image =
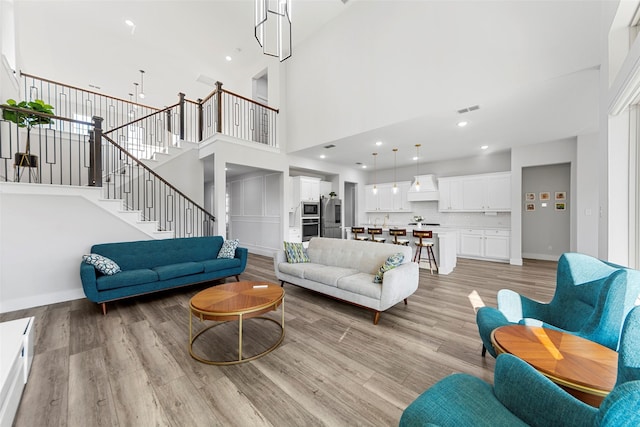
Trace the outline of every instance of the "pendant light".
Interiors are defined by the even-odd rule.
[[[141,74],[141,82],[140,87],[141,87],[139,95],[138,94],[139,98],[143,99],[145,98],[144,89],[143,77],[145,72],[144,70],[139,70]]]
[[[138,88],[139,84],[136,82],[134,82],[135,92],[135,97],[137,103],[138,93]],[[137,109],[137,104],[134,104],[133,108],[136,109]]]
[[[394,182],[392,190],[393,194],[397,194],[398,190],[397,183],[397,167],[396,169],[397,161],[397,153],[398,149],[396,148],[393,149],[394,155]]]
[[[416,191],[420,191],[419,172],[419,161],[420,163],[419,150],[421,144],[417,144],[415,145],[416,149],[416,183],[415,187]]]
[[[373,153],[374,169],[374,185],[372,191],[374,195],[377,194],[378,189],[377,188],[377,165],[376,160],[378,153],[376,152]]]

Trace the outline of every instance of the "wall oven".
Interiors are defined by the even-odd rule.
[[[314,218],[302,218],[302,242],[309,241],[313,237],[319,237],[320,224],[319,217]]]
[[[319,218],[320,214],[320,206],[319,202],[301,202],[301,214],[302,218]]]

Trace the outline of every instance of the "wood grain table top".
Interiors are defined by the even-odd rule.
[[[499,353],[505,352],[515,355],[528,363],[555,382],[584,392],[601,396],[607,395],[616,384],[618,353],[606,347],[599,344],[568,333],[546,328],[521,325],[509,325],[495,329],[492,334],[492,341]]]
[[[281,286],[267,282],[243,281],[214,286],[198,293],[191,299],[190,304],[191,311],[195,314],[203,314],[207,318],[213,321],[215,316],[233,316],[248,313],[256,315],[275,309],[280,305],[284,297],[284,290]]]

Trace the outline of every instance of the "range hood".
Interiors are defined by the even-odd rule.
[[[411,202],[414,201],[435,201],[439,200],[439,192],[435,175],[431,174],[425,175],[415,176],[407,195],[407,200]],[[420,182],[420,189],[416,189],[416,182]]]

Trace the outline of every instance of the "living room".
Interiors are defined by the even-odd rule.
[[[249,251],[256,255],[267,255],[288,239],[290,188],[287,179],[292,169],[335,178],[335,191],[342,196],[348,183],[358,183],[358,205],[364,206],[364,185],[414,179],[416,163],[405,159],[395,178],[391,150],[395,145],[391,137],[384,147],[384,156],[375,174],[371,167],[371,155],[375,150],[373,133],[376,129],[402,123],[414,119],[432,119],[442,110],[451,111],[450,119],[455,120],[457,108],[478,103],[489,109],[496,98],[488,95],[497,85],[501,85],[501,93],[511,92],[513,97],[522,99],[557,89],[554,107],[545,112],[527,111],[519,134],[504,137],[517,143],[492,141],[488,154],[476,154],[453,160],[438,157],[438,145],[447,146],[443,138],[432,144],[422,141],[424,160],[419,166],[424,172],[435,171],[440,177],[509,170],[512,174],[512,207],[508,219],[511,235],[509,265],[471,264],[491,276],[506,267],[518,268],[523,262],[523,217],[527,214],[522,192],[522,170],[529,167],[559,163],[571,165],[571,185],[565,190],[573,197],[567,208],[571,216],[570,249],[637,268],[637,231],[634,227],[633,196],[633,168],[629,166],[631,144],[627,136],[628,120],[624,114],[606,115],[615,102],[624,102],[626,77],[633,74],[634,51],[623,41],[624,47],[606,46],[608,39],[615,43],[623,39],[617,26],[632,7],[624,2],[620,8],[610,2],[589,2],[584,11],[569,2],[549,2],[539,10],[526,1],[531,21],[518,34],[519,49],[496,42],[489,55],[512,56],[512,64],[496,76],[495,71],[475,66],[480,60],[474,56],[443,62],[433,75],[425,74],[430,55],[413,60],[412,52],[436,52],[433,43],[423,46],[424,39],[438,40],[438,29],[450,35],[451,30],[443,17],[461,16],[459,24],[478,34],[478,44],[491,45],[490,40],[479,37],[486,25],[474,24],[478,17],[488,9],[496,16],[508,16],[516,6],[497,7],[496,3],[476,2],[447,6],[442,2],[429,2],[434,9],[427,13],[424,5],[403,5],[395,11],[388,1],[372,6],[366,1],[353,1],[326,22],[325,26],[299,44],[294,44],[294,55],[283,63],[268,59],[235,67],[235,59],[226,65],[223,58],[216,64],[189,71],[191,77],[175,83],[163,73],[183,75],[172,66],[166,72],[149,60],[129,59],[130,67],[112,67],[110,72],[122,75],[123,87],[117,89],[119,96],[126,97],[131,90],[131,81],[139,81],[139,68],[145,68],[145,88],[151,101],[162,86],[168,86],[173,98],[178,91],[191,91],[190,96],[203,96],[210,88],[195,82],[194,73],[214,75],[230,89],[247,96],[251,94],[251,78],[263,69],[269,69],[269,104],[280,108],[278,150],[253,150],[224,141],[201,148],[200,159],[205,164],[213,164],[213,188],[206,186],[206,175],[198,197],[205,201],[208,187],[211,191],[211,208],[217,219],[217,234],[234,239],[233,233],[227,235],[225,189],[228,182],[267,173],[279,174],[279,217],[275,223],[276,233],[267,241],[258,243]],[[47,195],[38,194],[27,200],[27,196],[8,193],[3,186],[2,213],[2,271],[0,275],[3,311],[29,310],[46,315],[52,324],[62,325],[58,333],[64,336],[74,334],[80,314],[91,310],[83,300],[75,262],[91,244],[108,241],[131,240],[144,237],[101,218],[102,229],[91,231],[81,238],[73,236],[73,252],[65,255],[65,263],[74,260],[73,271],[63,273],[62,284],[50,284],[51,270],[30,271],[28,259],[37,259],[46,265],[52,246],[56,247],[74,232],[73,224],[87,230],[95,228],[83,213],[64,222],[57,216],[52,221],[44,214],[50,205],[53,212],[60,202]],[[58,64],[52,51],[34,53],[33,42],[24,35],[31,17],[45,29],[49,10],[60,8],[71,19],[81,20],[84,13],[90,16],[89,6],[81,5],[73,12],[61,2],[2,2],[3,32],[2,37],[3,54],[7,55],[6,45],[15,46],[9,70],[32,72],[75,85],[102,78],[97,70],[76,59],[72,65]],[[360,137],[351,144],[360,147],[362,161],[369,164],[367,171],[340,163],[328,162],[319,158],[324,146],[352,135]],[[355,310],[291,289],[292,296],[300,298],[302,309],[291,308],[297,317],[321,318],[318,309],[302,302],[307,298],[327,310],[337,311],[341,320],[338,328],[347,327]],[[434,314],[426,324],[412,321],[401,326],[414,329],[416,336],[435,319],[443,322],[446,314],[463,319],[453,323],[463,330],[465,339],[474,335],[465,294],[464,298],[453,301],[439,300],[444,306],[454,306],[464,301],[465,307],[452,308],[452,313]],[[491,380],[492,362],[479,369],[479,340],[464,348],[463,359],[474,358],[472,370],[458,359],[442,371],[434,370],[424,375],[440,378],[457,369],[456,365]],[[567,29],[564,49],[554,45],[553,35],[538,45],[528,39],[528,31],[542,22],[555,30],[564,21],[575,21],[576,28]],[[433,278],[421,274],[421,285],[426,287],[419,296],[418,310],[407,315],[416,321],[422,310],[427,310],[433,290],[454,285],[445,277]],[[126,323],[144,315],[164,324],[165,314],[149,313],[137,303],[123,303],[121,316],[102,325]],[[550,116],[562,116],[573,109],[575,113],[565,117],[566,128],[562,132],[533,140],[527,128],[544,128]],[[18,98],[22,90],[13,84],[5,66],[0,82],[1,99]],[[541,300],[552,295],[553,268],[542,262]],[[255,257],[256,270],[247,269],[251,276],[274,280],[272,268],[261,257]],[[470,70],[469,73],[456,71],[460,87],[438,87],[438,78],[455,70]],[[486,305],[495,305],[495,293],[498,288],[487,284],[487,278],[478,278],[478,283],[487,287],[481,292]],[[145,37],[145,24],[141,17],[134,32],[130,28],[118,29],[124,31],[134,46],[134,37]],[[10,9],[15,12],[15,38],[6,36],[12,26],[3,25]],[[239,165],[249,169],[244,175],[230,177],[224,170],[231,165]],[[548,64],[531,54],[544,46],[556,56],[547,57]],[[514,69],[530,65],[538,59],[538,66],[527,69],[527,79],[518,80]],[[373,387],[395,386],[387,382],[387,376],[393,375],[394,367],[388,369]],[[176,306],[174,301],[146,299],[142,302],[155,306]],[[54,338],[42,338],[40,351],[55,350]],[[142,4],[126,5],[137,16],[145,16],[146,7]],[[389,34],[409,39],[413,31],[419,33],[412,42],[396,43]],[[369,215],[362,209],[357,209],[356,222],[367,224]],[[8,228],[24,230],[30,238],[20,241]],[[57,296],[48,301],[39,297],[56,287]],[[100,25],[107,26],[108,17],[116,13],[114,8],[103,15]],[[120,25],[126,13],[118,11],[112,25]],[[396,342],[389,330],[375,337]],[[405,15],[410,7],[417,7],[414,20]],[[464,45],[472,35],[464,34],[455,44]],[[385,28],[382,16],[396,16]],[[360,23],[358,37],[353,37],[355,23]],[[253,38],[250,15],[246,30]],[[240,12],[230,5],[229,13],[234,17]],[[472,45],[461,52],[482,51]],[[449,352],[454,352],[460,341],[453,341]],[[567,76],[560,78],[556,73],[563,67]],[[90,335],[95,333],[94,320],[90,320]],[[14,211],[19,204],[25,210],[23,215]],[[369,322],[362,317],[362,334]],[[59,43],[68,43],[70,39],[66,33]],[[179,330],[166,330],[167,334],[179,335]],[[415,363],[416,353],[404,362]],[[550,67],[553,62],[562,62],[562,67]],[[424,34],[416,29],[423,26],[429,30]],[[113,7],[97,2],[93,7]],[[420,212],[434,208],[420,205]],[[157,105],[173,102],[162,98]],[[175,294],[175,298],[183,302],[186,297]],[[462,263],[460,268],[463,273],[469,265]],[[16,281],[22,282],[22,289],[16,289]],[[556,6],[560,8],[556,14],[549,12]],[[565,61],[559,61],[562,55],[571,56]],[[44,241],[37,238],[44,235],[51,235]],[[403,406],[410,402],[409,398],[401,400]],[[378,423],[386,425],[392,416]],[[379,353],[392,357],[393,351]],[[516,14],[524,22],[523,11]],[[554,80],[554,85],[544,85],[548,80]],[[499,127],[499,122],[491,122],[490,126]],[[7,304],[6,295],[11,296],[11,304]],[[47,305],[61,301],[61,306]],[[513,287],[503,281],[502,287]],[[468,290],[460,288],[460,296]],[[432,113],[436,101],[438,110]],[[575,42],[580,48],[570,47]],[[525,61],[526,56],[536,57]],[[426,15],[427,23],[421,21]]]

